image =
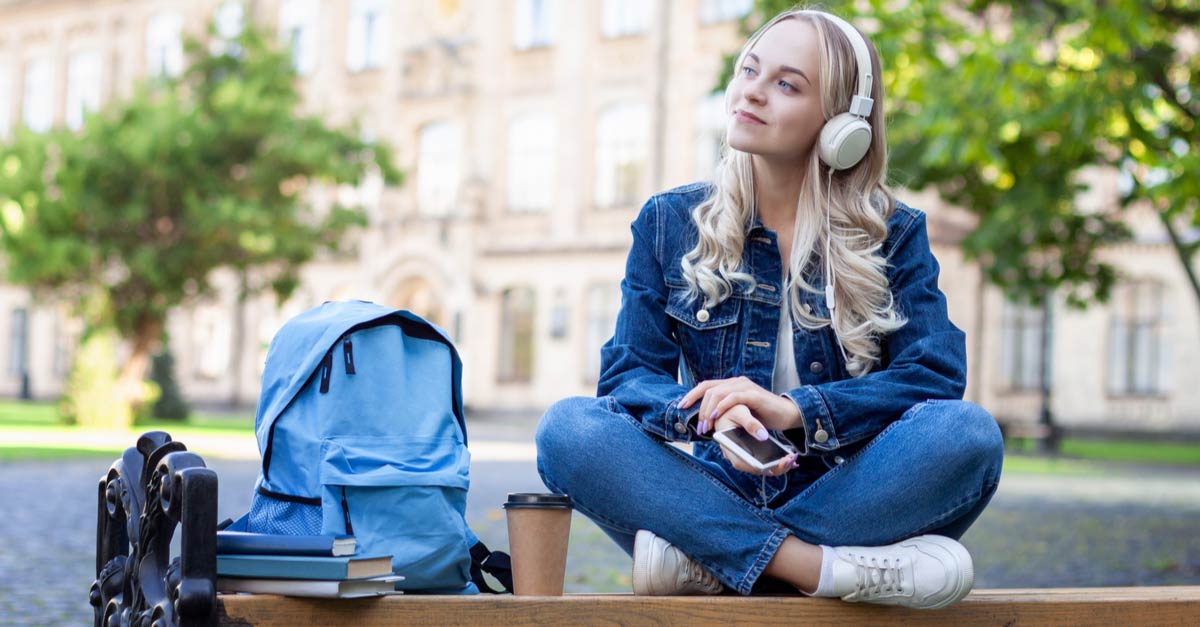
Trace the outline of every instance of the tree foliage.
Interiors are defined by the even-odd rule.
[[[231,268],[250,278],[249,294],[269,289],[285,300],[297,284],[300,266],[323,250],[339,250],[349,240],[349,229],[366,223],[361,208],[337,205],[315,210],[303,195],[310,184],[354,184],[373,171],[392,184],[401,180],[387,147],[362,141],[355,130],[329,128],[320,118],[302,113],[289,60],[259,30],[247,29],[225,53],[213,54],[198,41],[187,41],[189,68],[178,78],[148,80],[137,87],[131,99],[114,102],[88,117],[80,132],[59,129],[40,134],[21,129],[0,151],[0,240],[9,280],[59,297],[104,304],[88,322],[91,327],[110,325],[133,346],[129,378],[140,378],[152,347],[159,339],[169,309],[214,291],[209,277],[217,268]]]
[[[1117,275],[1098,255],[1099,248],[1130,237],[1123,211],[1133,204],[1150,203],[1173,234],[1175,225],[1200,226],[1200,154],[1197,150],[1200,64],[1196,35],[1200,9],[1191,1],[1079,0],[997,1],[869,0],[825,3],[869,34],[882,55],[889,127],[890,171],[897,182],[915,189],[933,186],[944,200],[974,213],[979,223],[961,244],[969,257],[978,260],[988,277],[1012,296],[1036,302],[1056,288],[1075,306],[1106,299]],[[1094,168],[1120,180],[1120,195],[1113,204],[1087,206],[1078,201]],[[757,0],[757,17],[770,16],[793,5],[780,0]],[[1185,269],[1196,255],[1197,244],[1176,240]]]

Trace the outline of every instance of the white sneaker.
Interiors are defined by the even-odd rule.
[[[973,563],[970,555],[961,544],[949,538],[935,535],[924,535],[882,547],[833,547],[838,559],[832,563],[833,593],[847,601],[895,605],[921,609],[933,609],[946,607],[960,600],[969,593],[973,585]]]
[[[640,530],[636,533],[633,561],[633,590],[635,595],[713,595],[721,593],[724,589],[723,584],[711,573],[663,539],[646,530]]]

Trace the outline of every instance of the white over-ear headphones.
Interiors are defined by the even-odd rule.
[[[820,14],[837,25],[850,41],[858,66],[857,89],[848,111],[835,116],[826,122],[821,131],[819,141],[819,158],[833,170],[843,170],[854,166],[863,158],[871,145],[872,131],[867,119],[873,109],[871,94],[873,79],[871,59],[865,39],[854,27],[840,17],[820,11]]]

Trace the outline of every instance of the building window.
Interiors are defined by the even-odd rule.
[[[192,328],[193,340],[194,372],[196,377],[211,380],[218,379],[230,368],[231,328],[229,317],[216,305],[201,305],[194,310]]]
[[[586,336],[584,376],[586,383],[595,383],[599,379],[601,362],[601,348],[612,337],[620,305],[621,296],[618,283],[595,283],[589,286],[586,297]]]
[[[316,0],[285,0],[280,6],[278,29],[280,42],[290,50],[293,69],[300,75],[306,75],[312,72],[315,67],[317,58],[314,37],[318,8]]]
[[[28,310],[23,307],[12,309],[10,323],[9,364],[9,374],[20,378],[28,372]]]
[[[507,207],[514,212],[533,212],[547,210],[550,206],[555,186],[555,130],[553,117],[541,114],[531,114],[514,118],[509,125],[508,148]]]
[[[753,7],[753,0],[701,0],[700,11],[700,20],[702,24],[710,24],[739,19],[749,14]]]
[[[554,40],[558,1],[554,0],[517,0],[514,15],[514,45],[516,49],[523,50],[551,45]]]
[[[1001,365],[1000,369],[1002,384],[1006,389],[1013,391],[1038,391],[1042,388],[1043,368],[1043,309],[1011,301],[1006,299],[1003,305],[1001,315]]]
[[[8,138],[10,131],[11,112],[10,106],[13,95],[12,77],[10,66],[6,64],[0,64],[0,139],[4,139]]]
[[[22,115],[25,125],[34,132],[44,132],[49,130],[53,124],[54,96],[54,71],[52,61],[46,57],[40,57],[29,61],[25,67],[23,108]]]
[[[533,289],[524,287],[506,289],[502,294],[500,361],[498,371],[498,377],[501,382],[520,383],[527,383],[531,381],[534,361],[535,297]]]
[[[619,103],[604,110],[598,118],[596,130],[596,165],[594,186],[594,199],[597,207],[625,206],[636,203],[642,192],[642,183],[647,159],[649,122],[646,107],[637,103]]]
[[[723,93],[705,95],[698,103],[696,117],[695,155],[696,177],[703,180],[711,180],[721,157],[727,125],[727,119],[725,109],[725,97]]]
[[[181,37],[182,25],[182,16],[178,13],[158,13],[151,17],[147,24],[146,35],[147,75],[157,77],[174,77],[179,75],[183,68],[183,54]]]
[[[382,65],[384,50],[383,44],[386,38],[383,31],[385,25],[384,12],[384,3],[380,0],[355,0],[351,6],[347,40],[347,66],[350,71],[355,72],[378,68]]]
[[[610,38],[624,37],[643,33],[648,29],[650,18],[650,10],[654,5],[644,0],[603,0],[602,32],[605,37]]]
[[[418,145],[417,180],[418,209],[424,215],[441,216],[450,214],[455,206],[462,177],[463,133],[460,125],[453,122],[430,123],[421,129]]]
[[[1115,290],[1110,308],[1108,371],[1108,388],[1110,394],[1118,396],[1147,396],[1168,394],[1171,377],[1171,362],[1170,347],[1165,337],[1166,317],[1166,291],[1161,283],[1150,281],[1138,281],[1120,286]]]
[[[71,56],[68,63],[68,75],[66,101],[65,122],[68,128],[75,130],[82,128],[85,114],[96,110],[100,107],[101,95],[100,54],[94,51],[82,51]]]
[[[225,54],[236,55],[240,54],[240,48],[232,41],[241,35],[244,25],[244,8],[242,2],[238,0],[228,0],[219,6],[214,15],[213,22],[216,35],[211,49],[214,54]]]

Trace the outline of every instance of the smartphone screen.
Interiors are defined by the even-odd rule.
[[[763,465],[768,465],[789,454],[789,452],[781,447],[772,440],[760,441],[753,437],[744,428],[736,427],[722,433],[744,450],[750,454]]]

